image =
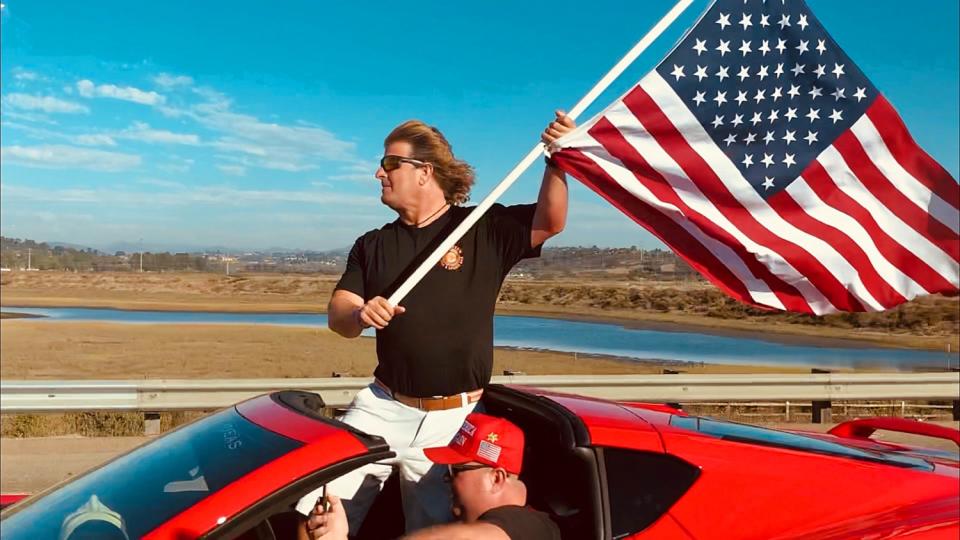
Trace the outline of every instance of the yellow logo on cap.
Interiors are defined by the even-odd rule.
[[[499,437],[496,433],[491,432],[486,438],[488,441],[492,443],[496,443]]]

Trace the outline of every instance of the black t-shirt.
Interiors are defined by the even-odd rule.
[[[539,246],[532,250],[529,242],[536,204],[509,206],[495,204],[400,303],[407,312],[394,318],[386,328],[377,332],[378,365],[374,374],[395,392],[418,397],[449,395],[481,388],[490,381],[493,356],[493,313],[503,279],[520,259],[539,256]],[[356,241],[349,255],[346,269],[336,288],[352,292],[367,300],[377,296],[388,297],[473,209],[453,206],[433,223],[421,228],[404,224],[398,220],[365,234]]]
[[[550,518],[547,514],[525,507],[510,505],[492,509],[481,515],[478,520],[490,523],[502,529],[511,540],[557,540],[561,538],[558,526]]]

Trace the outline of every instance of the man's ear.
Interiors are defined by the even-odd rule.
[[[418,169],[422,171],[421,175],[422,184],[434,178],[434,167],[432,163],[426,163]]]
[[[498,491],[504,489],[509,478],[508,473],[504,469],[500,468],[496,468],[491,471],[493,476],[492,478],[493,486],[493,490]]]

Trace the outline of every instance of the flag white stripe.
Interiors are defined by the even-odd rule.
[[[632,195],[652,206],[685,230],[698,241],[735,275],[749,292],[751,297],[756,303],[784,310],[785,306],[764,281],[753,274],[739,255],[730,247],[714,238],[685,216],[683,212],[675,206],[658,198],[628,169],[615,157],[598,144],[597,149],[592,149],[584,154],[602,169],[622,187]]]
[[[669,85],[657,72],[653,71],[640,82],[642,86],[675,126],[682,126],[680,133],[696,153],[700,155],[737,201],[748,210],[757,222],[775,236],[800,246],[819,262],[842,284],[867,307],[877,310],[885,309],[862,282],[858,272],[826,241],[799,229],[776,213],[747,181],[736,166],[715,144],[693,114]],[[785,280],[797,287],[817,314],[837,311],[836,307],[806,278],[796,284],[787,278]],[[780,276],[778,265],[768,265],[773,271]]]
[[[868,190],[850,168],[838,150],[830,145],[817,158],[838,188],[866,209],[874,218],[882,230],[905,249],[911,251],[945,279],[954,286],[958,285],[960,266],[948,255],[922,235],[902,221],[897,214],[889,209]]]
[[[802,176],[787,186],[786,191],[794,200],[811,218],[840,230],[862,249],[879,276],[897,292],[908,299],[924,294],[930,293],[903,272],[882,255],[867,231],[856,219],[824,202],[807,183]]]
[[[870,159],[883,175],[887,177],[898,190],[922,210],[932,216],[957,234],[960,227],[960,211],[945,201],[903,168],[890,152],[875,126],[867,115],[864,115],[850,128]]]

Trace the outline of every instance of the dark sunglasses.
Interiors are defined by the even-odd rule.
[[[402,156],[392,155],[384,155],[380,161],[380,166],[385,172],[389,172],[398,169],[402,163],[409,163],[417,167],[421,167],[427,165],[427,162]]]
[[[444,477],[445,480],[449,482],[459,474],[465,471],[474,470],[485,468],[491,468],[490,466],[482,464],[455,464],[453,465],[447,465],[447,472]]]

